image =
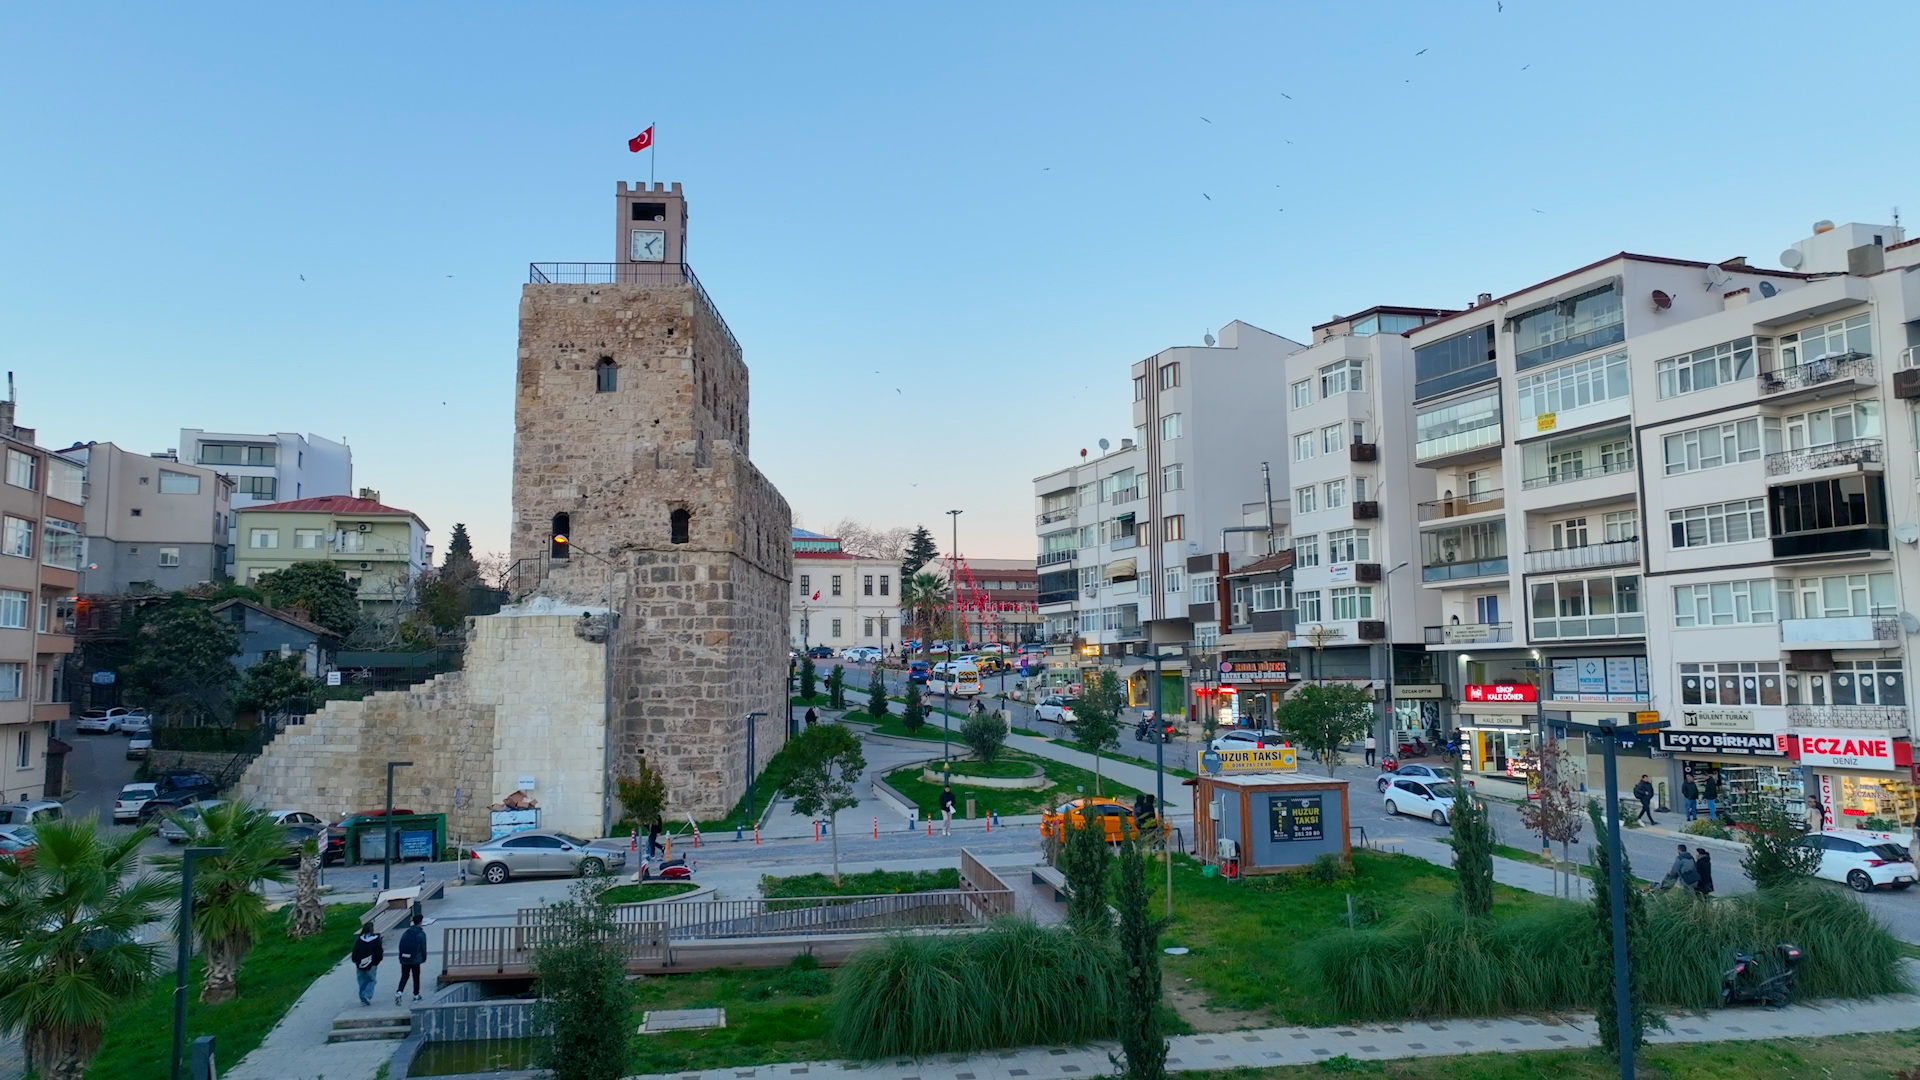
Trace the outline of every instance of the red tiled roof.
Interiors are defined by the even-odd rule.
[[[843,551],[796,550],[792,554],[795,560],[853,560],[859,557],[850,553]]]
[[[418,516],[407,510],[387,506],[372,500],[340,495],[300,499],[257,506],[238,508],[244,512],[270,511],[328,513],[350,516],[409,516],[418,520]]]
[[[1284,570],[1292,566],[1294,556],[1292,551],[1283,551],[1260,559],[1239,569],[1230,571],[1226,576],[1231,577],[1245,576]]]

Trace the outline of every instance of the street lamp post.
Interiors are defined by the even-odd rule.
[[[957,522],[962,510],[948,510],[952,525],[952,543],[948,557],[950,609],[953,613],[952,629],[948,643],[948,676],[943,682],[943,775],[951,776],[950,748],[951,702],[952,687],[957,673],[958,638],[960,621],[958,590]]]
[[[1162,660],[1184,659],[1180,656],[1166,656],[1156,649],[1153,657],[1154,663],[1153,699],[1155,724],[1151,734],[1154,739],[1156,750],[1155,768],[1156,774],[1156,794],[1155,813],[1161,829],[1163,853],[1167,864],[1167,915],[1172,914],[1170,829],[1165,801],[1164,782],[1164,740],[1165,721],[1161,714],[1164,703],[1161,680]]]
[[[410,767],[414,764],[410,761],[388,761],[386,765],[387,773],[386,796],[384,823],[383,867],[383,890],[391,889],[391,869],[393,850],[393,828],[391,819],[393,811],[393,784],[394,770],[399,767]]]
[[[193,867],[198,858],[222,854],[224,847],[195,846],[186,849],[182,858],[182,879],[177,928],[176,975],[173,1003],[173,1027],[170,1060],[170,1080],[181,1080],[181,1060],[185,1039],[187,972],[191,948],[191,926]]]
[[[1385,736],[1379,740],[1381,758],[1396,753],[1395,728],[1397,721],[1397,713],[1393,698],[1394,672],[1394,629],[1391,617],[1391,578],[1393,574],[1409,565],[1405,560],[1390,569],[1382,576],[1383,594],[1383,614],[1385,618],[1385,713]]]

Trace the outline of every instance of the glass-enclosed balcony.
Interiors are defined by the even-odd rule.
[[[1415,461],[1418,465],[1435,465],[1498,457],[1503,440],[1500,409],[1500,393],[1497,386],[1483,392],[1424,411],[1416,415]]]
[[[1432,583],[1506,575],[1509,567],[1504,519],[1422,531],[1422,581]]]

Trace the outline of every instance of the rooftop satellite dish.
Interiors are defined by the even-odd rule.
[[[1790,248],[1783,251],[1779,258],[1781,265],[1789,269],[1798,269],[1804,262],[1804,254],[1797,249]]]
[[[1705,271],[1705,288],[1711,290],[1726,284],[1731,280],[1731,276],[1718,264],[1710,264]]]
[[[1894,535],[1900,542],[1911,545],[1920,542],[1920,526],[1910,522],[1905,522],[1897,525],[1894,530]]]
[[[1109,440],[1105,438],[1098,439],[1098,447],[1104,452],[1108,450],[1110,446]]]
[[[1761,281],[1758,285],[1759,290],[1763,297],[1770,298],[1777,295],[1778,289],[1771,281]]]
[[[1664,311],[1670,309],[1673,302],[1672,296],[1664,291],[1655,289],[1651,292],[1651,300],[1655,311]]]
[[[1216,343],[1215,336],[1208,332],[1203,335],[1203,341],[1206,347],[1213,347]]]
[[[1902,611],[1899,616],[1902,627],[1908,634],[1920,633],[1920,618],[1910,612]]]

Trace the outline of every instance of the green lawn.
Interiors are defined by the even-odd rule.
[[[368,905],[328,905],[324,932],[293,942],[285,936],[286,908],[272,915],[259,945],[248,955],[239,972],[240,997],[218,1005],[202,1005],[198,1000],[202,962],[197,956],[190,964],[186,1034],[189,1041],[201,1035],[216,1035],[222,1062],[235,1063],[258,1046],[311,983],[349,954],[353,936]],[[166,970],[147,995],[116,1016],[107,1029],[101,1050],[87,1071],[88,1077],[104,1080],[164,1080],[169,1074],[173,977],[170,950]]]
[[[834,885],[830,874],[816,873],[784,877],[762,876],[760,883],[761,896],[766,899],[834,896],[862,896],[893,893],[907,893],[960,888],[959,873],[954,867],[930,871],[876,871],[843,874],[839,886]]]
[[[692,882],[679,881],[675,882],[653,882],[645,884],[628,884],[611,887],[600,893],[600,899],[607,904],[619,904],[658,899],[696,891],[700,886]]]
[[[720,971],[697,974],[651,976],[634,982],[635,1011],[632,1023],[637,1030],[641,1012],[655,1009],[726,1008],[727,1027],[636,1036],[630,1040],[629,1073],[677,1072],[833,1057],[826,1010],[831,977],[826,971],[800,972],[789,968],[766,971]]]
[[[917,731],[908,732],[899,714],[891,713],[884,718],[876,718],[862,710],[847,713],[846,719],[858,723],[871,723],[876,733],[895,737],[920,739],[938,742],[942,739],[941,709],[929,706],[927,719]],[[959,730],[967,715],[961,709],[943,713],[951,719],[951,741],[957,746],[963,746],[959,738]],[[1010,733],[1045,738],[1041,732],[1013,726]]]
[[[1010,750],[1002,753],[1000,760],[1039,764],[1051,786],[1044,789],[1003,789],[971,786],[964,783],[960,774],[956,773],[953,789],[957,814],[964,814],[966,799],[975,798],[978,813],[983,816],[990,811],[998,811],[1002,816],[1038,813],[1057,805],[1064,800],[1095,793],[1094,772],[1046,758]],[[922,766],[915,765],[893,771],[886,776],[886,781],[922,811],[923,816],[932,813],[936,816],[942,785],[921,779]],[[1099,794],[1129,800],[1138,794],[1137,790],[1106,777],[1099,784]]]

